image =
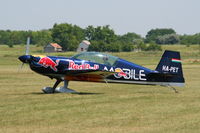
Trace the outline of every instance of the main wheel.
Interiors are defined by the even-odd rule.
[[[54,91],[52,87],[46,87],[42,88],[42,91],[47,94],[55,93],[54,92]]]

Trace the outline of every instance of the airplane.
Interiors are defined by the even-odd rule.
[[[172,88],[175,92],[179,92],[172,86],[184,86],[185,81],[184,79],[181,61],[180,53],[176,51],[172,51],[166,50],[162,56],[160,61],[155,70],[150,69],[136,64],[120,58],[115,56],[110,55],[105,53],[95,52],[87,52],[79,53],[71,57],[52,56],[28,55],[29,51],[27,48],[26,55],[19,56],[19,60],[24,64],[25,63],[29,64],[30,68],[35,72],[42,75],[46,76],[52,79],[57,79],[53,87],[45,87],[41,90],[45,93],[49,94],[57,92],[64,93],[77,93],[76,91],[68,88],[69,81],[86,81],[93,82],[116,83],[134,84],[145,85],[155,85],[166,86]],[[63,80],[65,86],[56,88]]]

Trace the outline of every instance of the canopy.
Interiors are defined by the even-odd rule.
[[[72,58],[84,60],[97,63],[102,64],[108,65],[110,66],[114,66],[116,61],[118,60],[118,57],[112,56],[104,53],[94,52],[82,52],[84,53],[80,53],[72,57]]]

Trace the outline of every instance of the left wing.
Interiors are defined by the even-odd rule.
[[[116,73],[116,72],[103,71],[97,70],[70,70],[72,71],[68,71],[66,74],[65,79],[68,80],[83,81],[89,81],[100,82],[105,81],[106,77],[110,76]]]

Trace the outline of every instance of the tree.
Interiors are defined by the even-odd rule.
[[[143,50],[147,47],[146,46],[143,40],[141,39],[136,39],[133,41],[134,47],[134,49],[137,50]]]
[[[114,43],[106,44],[106,50],[104,51],[111,52],[120,52],[121,51],[121,47],[120,42],[112,42]]]
[[[128,33],[118,37],[118,40],[124,42],[132,43],[135,39],[141,39],[143,38],[139,35],[135,33],[132,33],[128,32]]]
[[[127,52],[133,51],[134,47],[134,46],[133,42],[128,42],[126,43],[120,42],[121,46],[121,50]]]
[[[175,34],[165,34],[167,35],[159,36],[156,38],[156,43],[159,44],[176,44],[180,42],[179,36]]]
[[[71,51],[76,50],[76,49],[78,46],[79,42],[81,42],[84,38],[84,30],[81,28],[75,25],[73,25],[65,23],[66,24],[55,24],[52,30],[52,35],[53,41],[59,43],[63,48],[65,50]]]
[[[168,34],[176,34],[176,32],[172,29],[162,28],[164,29],[153,29],[148,32],[146,36],[145,42],[148,43],[154,41],[155,42],[157,37],[160,36],[162,36]]]
[[[147,51],[161,51],[162,50],[161,46],[155,43],[151,42],[152,43],[148,44],[144,50]]]
[[[105,25],[107,26],[99,26],[95,28],[92,26],[88,26],[85,31],[85,38],[89,40],[90,41],[102,41],[106,43],[111,43],[117,40],[117,37],[112,29],[110,29],[109,25]]]
[[[4,31],[5,30],[0,30],[0,44],[9,44],[10,42],[9,43],[10,37],[11,30],[10,32],[10,30]]]
[[[26,32],[24,31],[12,31],[10,34],[10,43],[15,44],[13,45],[20,44],[24,44],[26,41]]]
[[[96,51],[101,52],[106,51],[106,43],[103,41],[91,41],[91,44],[88,50],[89,51]]]
[[[85,30],[85,38],[90,41],[92,40],[96,40],[94,39],[95,37],[95,28],[91,25],[89,25]]]
[[[30,35],[30,31],[13,31],[7,30],[5,31],[1,30],[0,33],[0,44],[6,44],[10,46],[18,44],[25,44],[26,42],[27,35],[28,36]]]
[[[39,46],[44,46],[51,42],[52,42],[52,40],[51,31],[49,30],[43,30],[41,31],[36,31],[31,33],[31,43],[33,44],[37,44]]]
[[[184,35],[180,36],[180,43],[183,44],[200,44],[200,33],[196,33],[198,34],[190,35]]]
[[[96,27],[96,28],[92,26],[88,26],[85,30],[85,38],[90,41],[92,45],[90,45],[89,50],[90,51],[101,51],[99,52],[107,51],[116,52],[121,50],[121,46],[120,45],[118,41],[117,43],[117,37],[114,32],[109,26],[110,25],[105,25],[107,26],[100,26]]]

